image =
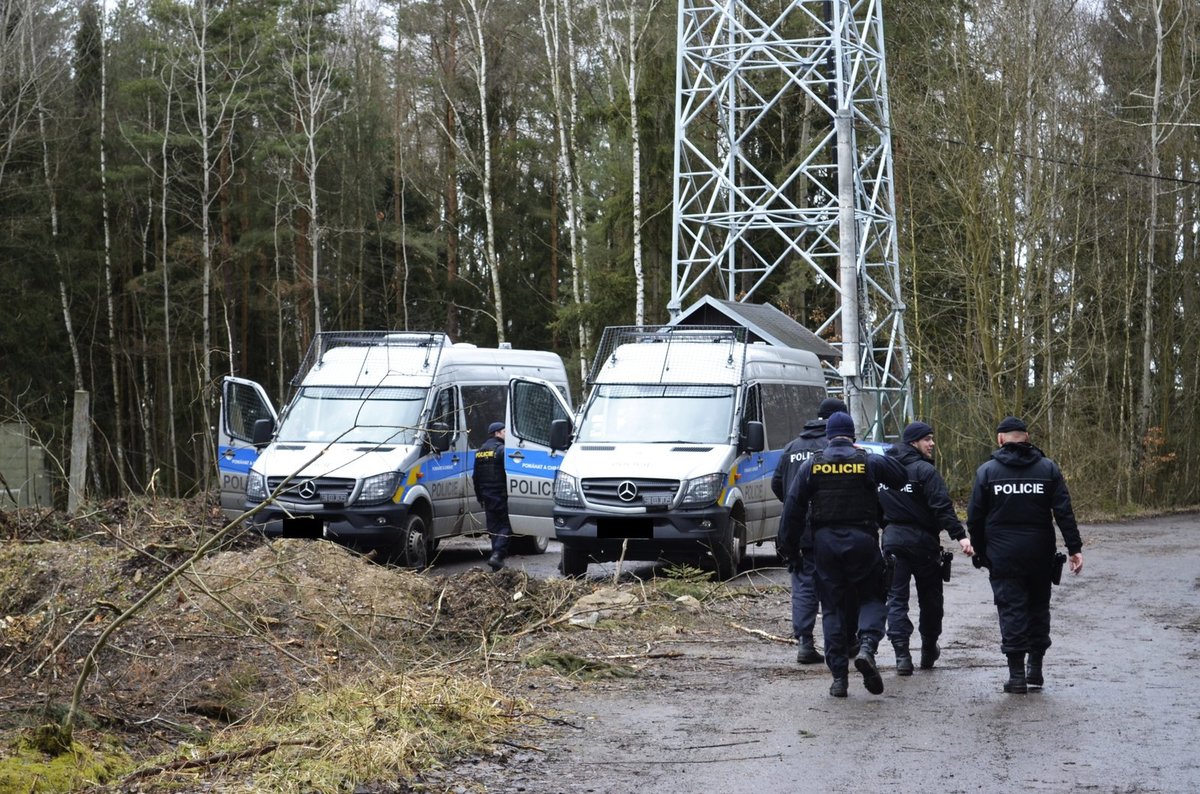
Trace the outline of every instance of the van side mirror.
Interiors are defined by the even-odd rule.
[[[275,428],[275,423],[273,418],[260,418],[255,421],[252,430],[252,444],[257,447],[264,446],[269,443],[274,432]]]
[[[432,450],[440,454],[449,450],[452,442],[452,434],[447,424],[443,422],[435,422],[430,425],[428,429],[428,443]]]
[[[765,430],[762,422],[758,421],[747,421],[744,426],[744,431],[742,447],[745,452],[751,453],[762,452],[765,448]]]
[[[570,438],[572,431],[572,426],[570,420],[566,419],[556,419],[551,421],[550,428],[550,442],[549,444],[551,451],[562,450],[569,448],[570,444]]]

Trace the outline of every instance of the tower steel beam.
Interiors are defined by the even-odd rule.
[[[679,315],[687,298],[717,292],[728,300],[748,301],[773,274],[797,267],[811,269],[814,281],[836,293],[836,308],[815,331],[840,349],[842,361],[826,370],[832,388],[842,389],[862,437],[879,439],[897,432],[912,413],[908,354],[900,286],[882,12],[880,1],[796,0],[782,4],[763,0],[679,0],[674,171],[674,225],[671,317]],[[791,156],[780,166],[764,142],[768,140]]]

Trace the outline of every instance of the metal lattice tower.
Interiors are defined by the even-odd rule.
[[[841,350],[840,366],[827,370],[832,386],[841,385],[863,439],[897,433],[912,411],[900,284],[881,1],[797,0],[785,4],[728,0],[679,0],[674,202],[674,227],[671,317],[678,316],[688,295],[724,291],[727,300],[747,301],[772,274],[803,266],[838,295],[834,312],[815,330]],[[762,141],[773,132],[776,141],[791,130],[789,159],[769,165]]]

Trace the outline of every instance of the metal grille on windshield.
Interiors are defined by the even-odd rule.
[[[292,481],[278,497],[289,502],[317,505],[346,502],[354,488],[356,480],[349,478],[331,478],[326,477]],[[274,493],[284,478],[268,478],[267,485],[269,493]]]
[[[592,504],[622,507],[668,507],[673,504],[680,485],[679,480],[636,478],[587,478],[582,480],[581,487],[585,499]]]

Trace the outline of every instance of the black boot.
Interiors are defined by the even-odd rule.
[[[844,674],[839,676],[835,674],[829,692],[831,696],[841,698],[847,697],[848,693],[848,676]]]
[[[798,637],[798,641],[797,662],[801,664],[815,664],[824,662],[824,656],[816,650],[812,635]]]
[[[1007,656],[1009,672],[1009,679],[1003,686],[1003,692],[1017,694],[1025,694],[1028,690],[1025,666],[1025,653],[1009,653]]]
[[[914,669],[913,660],[909,648],[909,644],[908,640],[893,640],[892,643],[895,651],[896,661],[896,671],[898,676],[912,676]]]
[[[1028,661],[1026,665],[1026,679],[1028,687],[1036,687],[1041,688],[1044,684],[1044,679],[1042,670],[1043,652],[1030,652],[1028,656]]]
[[[920,665],[921,669],[932,669],[935,663],[940,657],[940,648],[936,640],[922,637],[922,645],[920,661]]]
[[[855,667],[862,675],[865,688],[872,694],[881,694],[884,690],[884,684],[877,667],[875,660],[874,649],[870,643],[864,641],[854,661]]]
[[[498,552],[493,552],[486,563],[491,567],[494,572],[504,567],[504,563],[503,556]]]

